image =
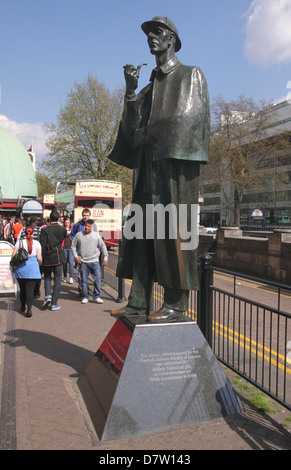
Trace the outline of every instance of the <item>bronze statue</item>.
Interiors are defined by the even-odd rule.
[[[192,208],[198,206],[199,165],[208,161],[209,143],[209,103],[207,85],[202,71],[196,66],[184,66],[174,54],[181,49],[181,42],[177,29],[170,19],[163,17],[156,17],[140,26],[147,36],[150,51],[156,58],[156,67],[152,72],[149,84],[136,96],[140,66],[136,68],[130,64],[124,67],[126,86],[124,109],[115,146],[109,158],[119,164],[134,170],[132,207],[141,209],[142,217],[138,219],[142,232],[136,237],[124,237],[121,248],[116,275],[133,280],[127,306],[111,313],[117,317],[123,315],[147,315],[150,322],[165,322],[182,321],[186,318],[182,315],[187,311],[189,290],[198,290],[198,279],[196,245],[185,243],[185,235],[181,236],[182,209],[186,211],[186,231],[188,238],[193,226],[193,217]],[[177,212],[172,219],[165,212],[166,225],[161,237],[157,232],[157,217],[152,228],[148,230],[149,219],[147,211],[149,207],[175,208]],[[164,288],[164,303],[158,312],[150,314],[150,305],[153,281],[157,280]],[[172,223],[176,224],[176,235],[174,238]]]

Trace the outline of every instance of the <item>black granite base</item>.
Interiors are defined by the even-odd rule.
[[[191,321],[181,323],[159,324],[151,324],[140,318],[134,319],[120,318],[116,322],[95,355],[78,381],[78,385],[100,441],[119,439],[135,435],[146,434],[189,424],[221,418],[242,412],[243,408],[217,360],[196,323]]]

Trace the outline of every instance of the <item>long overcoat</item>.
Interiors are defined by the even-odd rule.
[[[121,165],[134,170],[132,203],[140,205],[145,213],[147,204],[161,204],[165,207],[172,203],[177,209],[177,237],[173,240],[166,229],[167,237],[161,238],[154,233],[152,256],[154,261],[149,260],[154,266],[154,279],[165,287],[187,290],[198,288],[196,246],[191,249],[182,249],[181,231],[179,225],[179,206],[187,204],[187,231],[190,232],[193,227],[191,207],[198,204],[199,174],[199,163],[207,163],[209,151],[210,119],[208,91],[204,75],[198,67],[184,66],[175,56],[165,65],[152,71],[150,83],[137,95],[125,96],[124,110],[115,145],[109,157],[113,161]],[[135,238],[130,239],[124,238],[120,252],[117,275],[131,279],[134,259],[137,255]]]

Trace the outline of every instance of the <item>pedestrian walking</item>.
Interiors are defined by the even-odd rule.
[[[28,225],[32,226],[34,230],[33,235],[33,239],[39,241],[40,241],[41,225],[42,223],[40,219],[36,216],[31,216],[28,221]],[[41,284],[41,279],[37,279],[35,285],[34,294],[34,298],[37,299],[41,296],[40,290]],[[23,240],[25,237],[25,228],[21,228],[23,229],[19,232],[18,239],[19,240]],[[40,270],[42,274],[42,267],[40,267]]]
[[[63,266],[63,278],[64,282],[68,282],[67,276],[68,268],[69,270],[69,283],[73,285],[74,263],[74,258],[73,254],[71,250],[72,241],[70,235],[72,227],[71,222],[69,217],[64,218],[64,226],[67,232],[63,243],[63,247],[65,254],[65,258],[66,260]]]
[[[15,244],[20,233],[23,228],[23,226],[20,221],[20,218],[16,216],[14,225],[12,225],[12,236],[13,234],[14,244]]]
[[[13,250],[12,257],[16,254],[19,248],[20,244],[22,244],[24,249],[26,249],[28,253],[28,259],[24,262],[14,268],[13,269],[13,277],[17,278],[20,289],[21,312],[25,312],[26,305],[27,307],[26,317],[32,317],[32,310],[31,312],[34,296],[35,283],[41,279],[40,265],[42,262],[42,251],[40,243],[36,240],[33,239],[34,230],[32,226],[28,226],[25,230],[25,238],[22,240],[17,240]]]
[[[65,228],[58,223],[59,217],[59,213],[56,211],[52,211],[50,215],[50,224],[41,230],[40,238],[40,242],[42,249],[43,263],[42,270],[44,274],[45,299],[42,308],[44,310],[49,307],[52,310],[56,310],[60,309],[58,302],[61,288],[61,284],[63,269],[63,264],[65,261],[65,254],[62,245],[67,233]],[[51,294],[51,278],[52,272],[54,277],[53,291]]]
[[[89,299],[88,277],[91,272],[94,283],[93,299],[98,303],[104,303],[100,296],[101,284],[101,269],[99,260],[100,250],[103,256],[103,265],[107,266],[108,254],[106,246],[99,233],[93,231],[93,227],[94,221],[90,219],[85,222],[84,231],[77,233],[72,242],[72,251],[76,261],[80,266],[80,270],[82,277],[83,293],[82,304],[88,303]]]
[[[84,208],[82,212],[82,219],[74,224],[71,231],[70,236],[72,241],[77,233],[80,232],[84,231],[84,228],[86,223],[89,219],[91,215],[91,213],[90,209],[86,208]],[[78,264],[78,290],[81,297],[83,297],[82,278],[80,270],[80,264]],[[94,222],[93,226],[93,230],[98,233],[98,230],[96,225]]]
[[[3,232],[4,236],[4,240],[5,240],[10,243],[13,244],[12,227],[12,226],[14,223],[14,216],[12,216],[12,219],[8,218],[6,224],[5,224]]]
[[[40,221],[37,216],[31,216],[28,221],[27,224],[27,226],[32,226],[34,230],[33,237],[34,240],[40,240],[40,234],[42,227]],[[24,239],[25,237],[25,227],[23,227],[21,231],[19,233],[17,238],[20,239]]]

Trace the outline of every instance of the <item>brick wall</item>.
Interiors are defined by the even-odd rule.
[[[217,232],[215,243],[213,235],[206,234],[201,228],[200,231],[198,254],[209,252],[214,252],[213,259],[213,265],[219,267],[283,283],[291,284],[291,230],[276,230],[266,238],[243,236],[242,231],[235,227],[222,227]]]

